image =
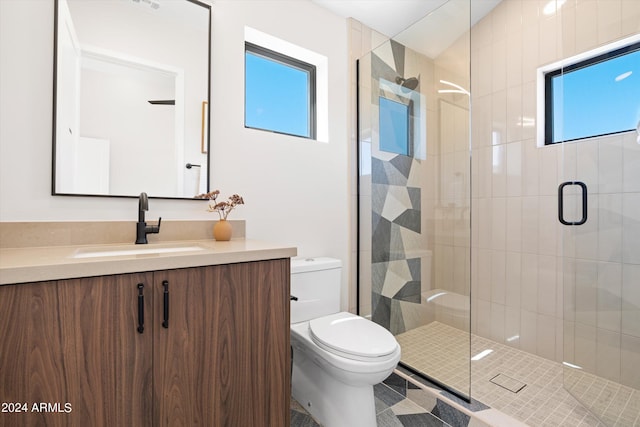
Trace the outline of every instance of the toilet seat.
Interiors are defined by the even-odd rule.
[[[309,322],[309,334],[313,342],[323,349],[331,353],[350,359],[363,361],[380,360],[394,356],[398,345],[393,335],[383,327],[362,317],[346,312],[338,313],[314,319]]]

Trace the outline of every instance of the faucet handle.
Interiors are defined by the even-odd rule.
[[[161,224],[161,218],[160,216],[157,225],[153,226],[147,226],[147,233],[159,233]]]

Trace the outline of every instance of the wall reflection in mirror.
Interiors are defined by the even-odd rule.
[[[144,191],[151,197],[174,198],[190,198],[208,191],[209,161],[208,109],[202,108],[209,103],[210,49],[210,6],[193,0],[154,1],[126,0],[56,0],[56,37],[54,86],[53,195],[136,196]]]

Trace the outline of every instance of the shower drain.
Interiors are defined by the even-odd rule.
[[[498,374],[489,380],[493,383],[514,393],[517,393],[523,389],[527,384],[520,381],[510,377],[504,374]]]

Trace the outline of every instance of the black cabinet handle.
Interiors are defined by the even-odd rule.
[[[568,181],[560,184],[558,188],[558,219],[562,224],[567,225],[580,225],[584,224],[587,220],[587,186],[583,182],[577,181]],[[577,185],[581,187],[582,197],[582,218],[578,221],[565,221],[563,214],[563,191],[564,187],[570,185]]]
[[[163,288],[163,320],[162,325],[164,328],[168,328],[169,310],[169,301],[168,280],[167,282],[166,280],[162,282]]]
[[[142,334],[144,331],[144,290],[143,292],[144,286],[141,282],[137,285],[138,291],[138,324],[137,331]]]

